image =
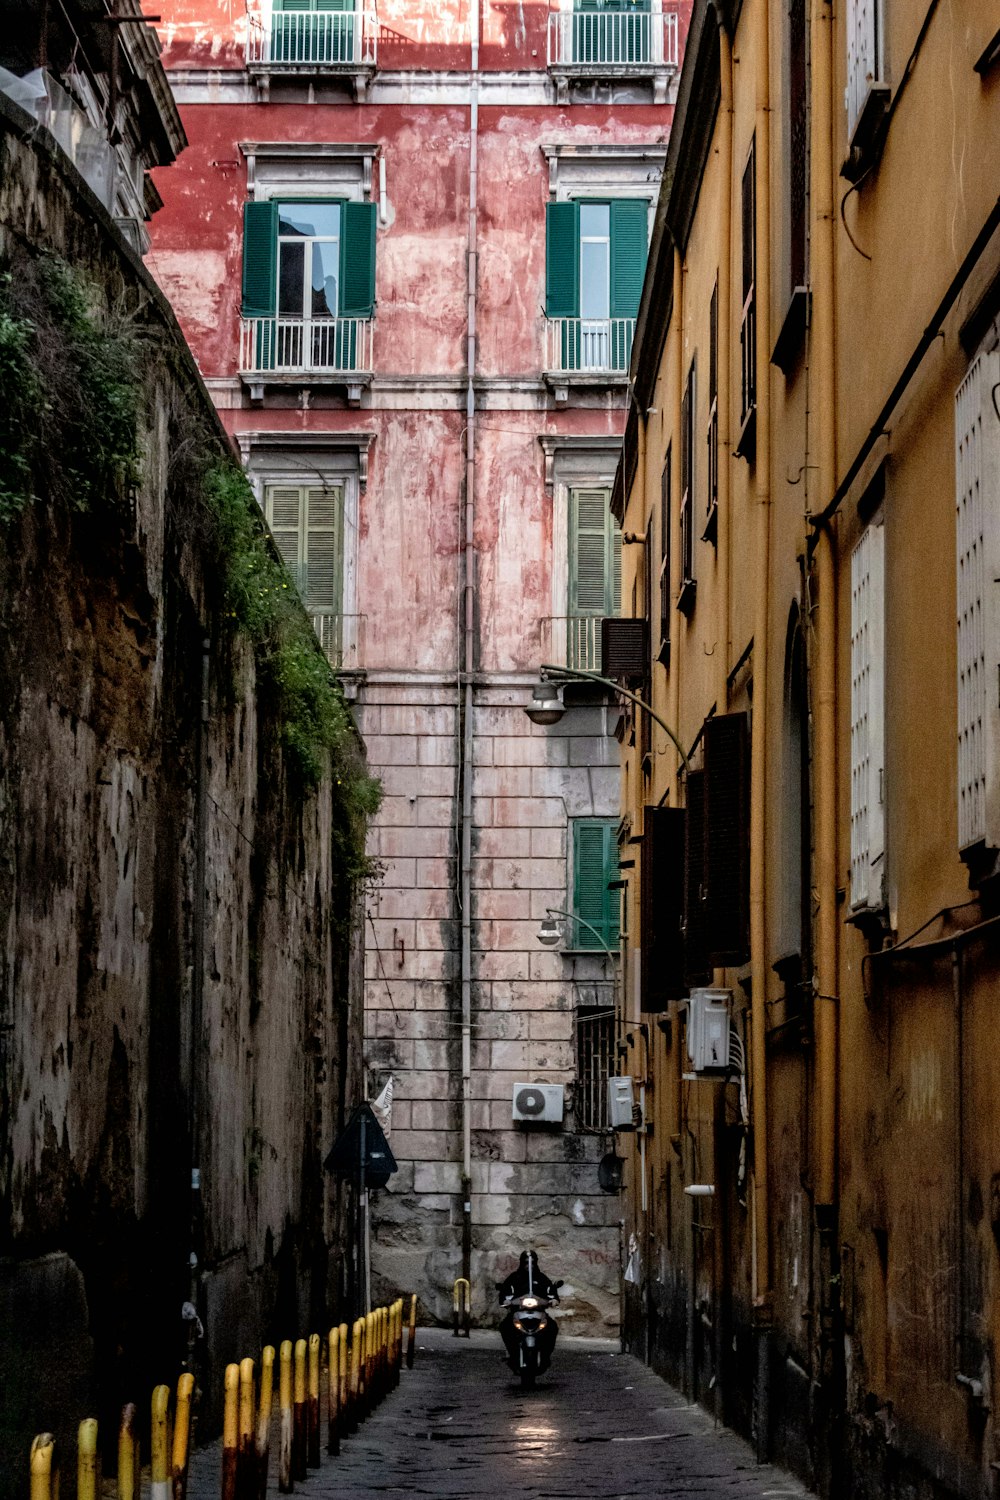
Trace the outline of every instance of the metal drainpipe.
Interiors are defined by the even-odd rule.
[[[462,1129],[463,1145],[462,1180],[462,1275],[471,1283],[472,1222],[471,1141],[471,879],[473,736],[473,674],[475,666],[475,565],[476,405],[477,326],[478,139],[479,0],[470,10],[471,52],[470,83],[467,350],[465,515],[463,550],[464,634],[462,657],[462,704],[463,728],[460,744],[460,780],[462,800],[460,858],[461,952]]]
[[[767,832],[766,823],[771,515],[770,296],[770,4],[763,0],[755,89],[756,241],[755,268],[757,317],[756,328],[756,498],[759,538],[756,565],[758,584],[754,625],[750,837],[750,941],[751,957],[753,1173],[753,1289],[754,1319],[757,1330],[756,1433],[758,1458],[766,1458],[768,1441],[768,1360],[771,1305],[768,1129],[767,1124],[766,1008],[767,990]]]
[[[211,642],[206,637],[201,644],[201,690],[196,738],[194,913],[193,918],[193,965],[191,993],[188,1072],[189,1076],[190,1204],[188,1272],[190,1302],[197,1309],[201,1218],[201,1096],[199,1072],[200,1044],[203,1024],[207,905],[206,883],[207,857],[207,748],[208,734]],[[189,1318],[187,1326],[188,1343],[187,1366],[193,1368],[198,1322]]]

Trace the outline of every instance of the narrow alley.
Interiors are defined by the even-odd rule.
[[[354,1436],[344,1441],[338,1458],[323,1454],[322,1467],[295,1489],[307,1500],[358,1500],[368,1496],[401,1494],[457,1500],[501,1496],[506,1500],[606,1500],[664,1500],[684,1496],[723,1496],[730,1500],[776,1500],[809,1494],[799,1482],[770,1465],[756,1465],[751,1449],[732,1431],[714,1423],[702,1408],[691,1405],[635,1358],[621,1354],[615,1341],[592,1338],[561,1338],[551,1369],[532,1392],[522,1392],[501,1360],[499,1335],[492,1331],[474,1331],[470,1340],[457,1339],[443,1329],[419,1329],[414,1367]],[[187,1500],[218,1500],[221,1448],[214,1443],[192,1455]],[[276,1493],[276,1434],[272,1438],[268,1493]]]

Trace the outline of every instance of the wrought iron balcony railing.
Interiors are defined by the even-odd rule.
[[[552,662],[564,662],[570,669],[601,672],[601,615],[576,614],[559,617],[549,617],[542,622],[542,653]]]
[[[312,10],[290,11],[275,11],[269,16],[251,16],[247,36],[247,61],[251,66],[340,68],[375,67],[377,60],[378,25],[374,9],[359,8],[351,11]]]
[[[567,318],[548,318],[546,331],[547,343],[545,370],[551,374],[566,375],[579,374],[624,376],[628,371],[635,328],[635,318],[597,319]]]
[[[373,323],[370,319],[352,318],[328,318],[252,317],[241,319],[241,372],[246,375],[306,375],[355,376],[370,375],[372,366]]]
[[[334,607],[319,607],[307,603],[305,608],[314,628],[321,647],[332,667],[338,670],[350,670],[358,668],[362,659],[364,646],[364,629],[367,617],[362,615],[346,615]]]
[[[548,33],[548,67],[587,75],[608,67],[616,71],[646,71],[659,68],[676,68],[678,61],[678,18],[676,12],[658,13],[634,11],[630,12],[567,12],[550,14]]]

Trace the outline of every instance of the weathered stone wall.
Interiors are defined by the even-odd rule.
[[[123,1398],[146,1407],[153,1382],[175,1380],[186,1347],[181,1305],[192,1293],[188,1258],[194,1243],[201,1263],[196,1289],[206,1336],[197,1349],[204,1418],[214,1419],[225,1361],[256,1350],[264,1334],[290,1336],[350,1301],[354,1272],[348,1203],[324,1176],[321,1163],[360,1088],[361,971],[357,911],[338,851],[338,806],[329,775],[312,795],[297,791],[283,756],[276,707],[258,682],[253,654],[224,617],[219,584],[202,555],[182,449],[200,429],[223,456],[227,443],[171,315],[154,284],[47,136],[0,96],[0,260],[11,265],[49,249],[80,270],[132,324],[142,350],[142,477],[129,502],[71,512],[42,496],[0,534],[0,1256],[0,1433],[0,1494],[23,1492],[31,1433],[50,1428],[67,1439],[76,1421],[96,1409],[109,1436]],[[207,642],[208,700],[203,752],[199,753],[203,644]],[[204,980],[198,1016],[196,932],[204,922]],[[198,888],[199,826],[204,826],[204,893]],[[204,819],[197,820],[199,766],[204,766]],[[192,1214],[191,1162],[202,1169]]]

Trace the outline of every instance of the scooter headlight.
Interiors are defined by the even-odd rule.
[[[526,1296],[522,1298],[522,1307],[527,1308],[536,1308],[538,1305],[538,1299],[532,1296]]]

